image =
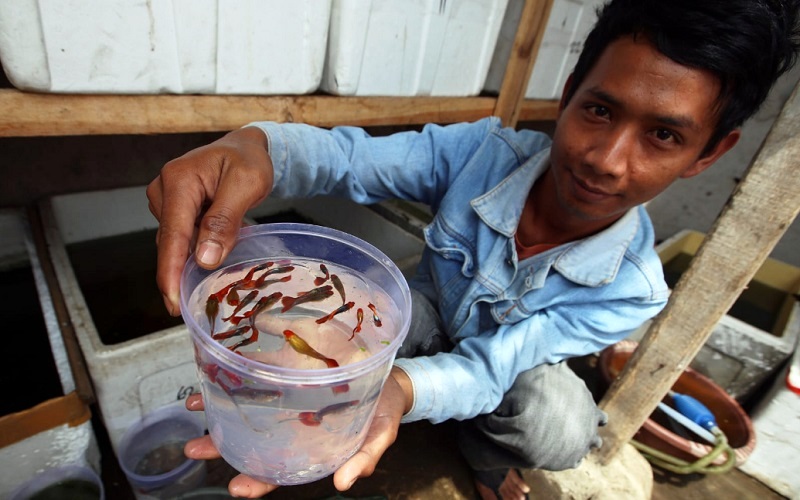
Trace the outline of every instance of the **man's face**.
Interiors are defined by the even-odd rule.
[[[662,55],[645,37],[624,37],[609,45],[568,103],[562,102],[553,141],[551,160],[559,205],[570,215],[586,221],[611,223],[630,208],[653,198],[679,177],[689,177],[698,174],[736,143],[738,131],[731,132],[713,151],[703,153],[716,124],[715,104],[719,91],[719,82],[711,73],[683,66]]]

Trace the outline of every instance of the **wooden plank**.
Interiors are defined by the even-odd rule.
[[[321,126],[348,125],[368,126],[458,122],[475,120],[492,114],[496,99],[492,97],[341,97],[322,95],[283,96],[177,95],[76,95],[27,93],[12,89],[0,89],[0,136],[11,137],[36,136],[180,133],[228,131],[255,120],[271,120],[281,122],[301,122]],[[548,119],[555,116],[551,101],[531,101],[524,106],[528,119]]]
[[[800,159],[800,97],[797,86],[774,124],[753,164],[729,201],[682,278],[677,284],[666,307],[653,323],[624,370],[611,386],[599,405],[609,414],[609,424],[600,431],[605,445],[597,452],[604,463],[610,461],[624,443],[630,440],[704,344],[716,324],[731,306],[800,211],[800,178],[797,174]]]
[[[520,110],[531,74],[545,31],[552,7],[553,0],[526,0],[521,16],[495,109],[494,115],[500,117],[505,126],[515,127],[520,118]]]

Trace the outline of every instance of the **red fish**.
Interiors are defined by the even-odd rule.
[[[227,318],[223,318],[223,321],[228,321],[232,318],[243,308],[255,299],[258,294],[258,290],[254,290],[250,292],[244,297],[240,300],[238,300],[238,304],[233,311]]]
[[[347,311],[354,306],[354,302],[351,301],[341,306],[327,315],[323,317],[316,320],[316,323],[321,324],[331,319],[336,315],[343,312]]]
[[[261,297],[251,310],[244,313],[243,318],[251,318],[251,324],[255,321],[255,317],[260,313],[275,304],[283,295],[281,292],[275,292],[267,296]],[[257,294],[257,291],[252,292]]]
[[[244,335],[252,327],[248,326],[244,326],[242,327],[236,328],[229,330],[225,332],[222,332],[212,335],[212,339],[220,341],[239,335]]]
[[[319,286],[329,279],[330,275],[328,270],[324,263],[320,263],[320,270],[324,273],[324,277],[316,277],[314,280],[314,284],[315,286]]]
[[[294,266],[283,266],[281,267],[275,268],[267,271],[258,278],[254,280],[250,280],[237,286],[237,288],[242,290],[247,289],[262,288],[265,286],[264,283],[267,277],[274,274],[278,274],[290,272],[294,270]]]
[[[289,282],[293,276],[289,275],[279,279],[267,280],[262,280],[260,277],[256,282],[255,286],[258,290],[263,289],[272,284],[282,282]]]
[[[354,338],[355,334],[361,331],[362,327],[363,319],[364,315],[363,310],[362,308],[358,308],[356,313],[357,319],[357,323],[353,331],[351,337],[347,340],[351,340]]]
[[[381,327],[382,326],[382,322],[380,318],[377,313],[376,308],[372,303],[368,303],[368,307],[373,313],[373,319],[374,323],[377,327]]]
[[[331,274],[331,281],[334,287],[340,295],[342,299],[342,304],[346,303],[346,296],[343,284],[340,279],[336,274]]]
[[[216,295],[212,294],[207,300],[205,311],[207,317],[209,321],[210,329],[211,334],[213,335],[215,324],[215,319],[219,312],[219,300]]]
[[[236,306],[240,303],[240,299],[236,288],[234,285],[230,290],[226,296],[226,301],[228,305],[232,306]]]
[[[359,400],[354,400],[350,401],[337,403],[327,406],[316,412],[299,412],[299,419],[304,425],[311,426],[318,426],[322,423],[322,419],[327,415],[341,412],[359,404]]]
[[[305,292],[301,292],[297,297],[283,297],[282,302],[283,306],[281,312],[285,312],[297,305],[308,302],[324,300],[324,299],[333,295],[333,291],[331,285],[326,285]]]
[[[307,342],[290,330],[284,330],[283,334],[290,346],[297,352],[322,361],[330,368],[335,368],[340,365],[334,360],[325,356],[312,348]]]

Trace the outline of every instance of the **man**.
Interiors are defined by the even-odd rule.
[[[195,257],[204,268],[216,268],[230,249],[245,211],[270,196],[291,197],[331,194],[366,204],[393,197],[429,203],[436,217],[425,230],[426,248],[413,287],[412,328],[382,393],[377,414],[363,448],[334,474],[334,485],[344,491],[359,477],[368,476],[395,437],[400,421],[460,419],[460,449],[474,470],[477,490],[483,498],[524,498],[528,489],[514,468],[529,467],[557,470],[573,467],[600,442],[596,427],[606,422],[581,380],[566,367],[565,359],[595,352],[622,339],[663,307],[669,294],[653,244],[653,231],[643,205],[676,180],[701,173],[738,142],[740,124],[757,110],[777,77],[793,65],[798,47],[798,0],[757,0],[691,1],[612,0],[602,11],[562,95],[554,136],[501,128],[495,118],[373,139],[358,128],[318,129],[302,125],[252,124],[167,164],[148,189],[151,211],[160,220],[158,283],[171,314],[178,314],[178,277],[196,236]],[[275,488],[242,476],[231,481],[230,491],[240,496],[259,496]],[[187,444],[187,454],[195,458],[218,457],[208,438]],[[194,397],[188,406],[201,409],[203,403]]]

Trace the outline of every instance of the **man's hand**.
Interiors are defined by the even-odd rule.
[[[396,439],[402,415],[410,405],[407,401],[407,376],[401,370],[394,368],[391,376],[388,377],[378,401],[375,415],[368,430],[364,443],[358,451],[334,473],[333,479],[334,485],[339,491],[346,491],[360,478],[370,476],[374,471],[381,456]],[[230,480],[229,491],[231,495],[247,498],[257,498],[275,490],[278,486],[261,482],[241,474]],[[186,456],[193,459],[213,459],[220,458],[219,452],[213,443],[209,435],[188,442],[184,449]],[[186,407],[190,410],[204,410],[204,405],[201,394],[195,394],[186,399]]]
[[[166,164],[157,178],[151,182],[147,189],[150,211],[160,223],[157,235],[158,255],[157,282],[168,311],[174,316],[180,315],[179,298],[180,276],[192,247],[196,245],[195,255],[198,265],[207,269],[215,269],[232,249],[245,212],[265,199],[273,186],[273,168],[267,149],[267,140],[264,132],[254,126],[233,131],[213,143],[196,149]]]

